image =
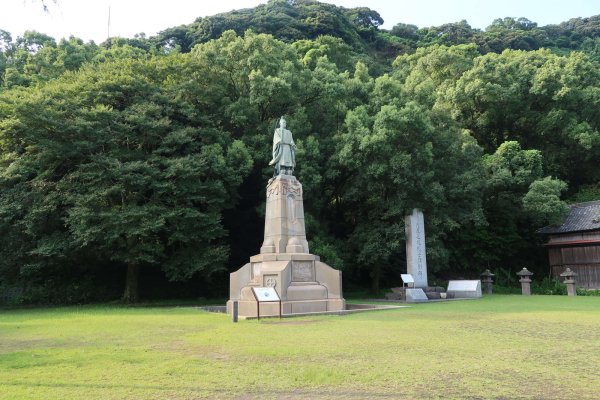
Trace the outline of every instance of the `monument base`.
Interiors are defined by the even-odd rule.
[[[318,256],[305,253],[272,253],[256,255],[250,258],[250,262],[245,265],[237,271],[230,274],[230,299],[227,303],[227,312],[231,315],[233,302],[238,301],[238,317],[256,317],[258,313],[258,303],[252,291],[252,287],[274,287],[282,302],[260,302],[260,316],[279,316],[281,306],[282,314],[334,311],[340,311],[345,309],[345,301],[342,296],[341,271],[336,270],[321,262]]]
[[[330,299],[326,300],[296,301],[281,301],[281,315],[287,315],[300,314],[317,312],[342,311],[346,309],[345,300],[341,299]],[[247,317],[258,317],[258,305],[256,301],[238,301],[238,316],[242,318]],[[279,316],[280,308],[279,302],[270,302],[268,303],[260,303],[260,317],[274,317]],[[227,313],[231,315],[233,304],[233,300],[227,301]]]
[[[422,288],[408,288],[405,290],[406,302],[409,303],[413,303],[426,302],[429,300]]]

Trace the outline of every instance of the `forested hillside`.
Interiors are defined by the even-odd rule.
[[[268,165],[273,130],[280,115],[285,115],[298,146],[296,175],[303,184],[308,237],[312,251],[333,267],[343,269],[346,289],[370,287],[373,291],[399,283],[399,274],[405,271],[404,215],[415,206],[425,211],[428,263],[433,282],[454,277],[476,277],[486,267],[507,278],[525,266],[544,277],[549,273],[537,228],[560,221],[569,202],[600,199],[600,16],[571,20],[558,25],[540,27],[525,18],[498,18],[484,31],[473,29],[464,21],[426,29],[400,23],[389,31],[381,29],[382,19],[376,11],[365,8],[347,9],[317,2],[273,0],[259,7],[198,19],[189,25],[170,28],[153,37],[113,38],[99,45],[74,38],[58,41],[42,33],[30,32],[16,38],[0,30],[0,235],[0,302],[66,303],[118,299],[227,296],[228,275],[259,250],[262,239],[265,185],[272,172]]]

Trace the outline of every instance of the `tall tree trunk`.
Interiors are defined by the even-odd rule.
[[[380,290],[380,286],[381,268],[379,264],[373,266],[373,269],[370,274],[372,279],[371,286],[371,290],[372,294],[377,295],[379,295]]]
[[[123,301],[126,303],[135,303],[139,300],[138,295],[138,285],[139,269],[139,265],[134,263],[129,263],[127,269],[126,285],[123,297]]]

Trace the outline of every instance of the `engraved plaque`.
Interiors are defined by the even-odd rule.
[[[313,261],[294,261],[292,267],[292,281],[301,282],[311,282],[315,281],[314,271],[313,266]]]

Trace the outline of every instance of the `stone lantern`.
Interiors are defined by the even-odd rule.
[[[492,290],[492,285],[493,279],[492,279],[495,275],[491,273],[489,269],[487,269],[480,275],[482,278],[482,282],[484,286],[486,294],[492,294],[493,288]]]
[[[576,290],[576,285],[575,287],[576,282],[574,278],[574,277],[578,275],[578,274],[573,271],[569,268],[567,268],[564,272],[560,274],[561,277],[565,277],[564,283],[566,284],[567,288],[567,292],[569,296],[575,296],[577,295]]]
[[[522,294],[525,295],[531,295],[531,290],[530,286],[531,282],[530,276],[534,274],[527,269],[528,268],[524,268],[516,274],[521,277],[520,278],[519,282],[521,283],[522,290]]]

